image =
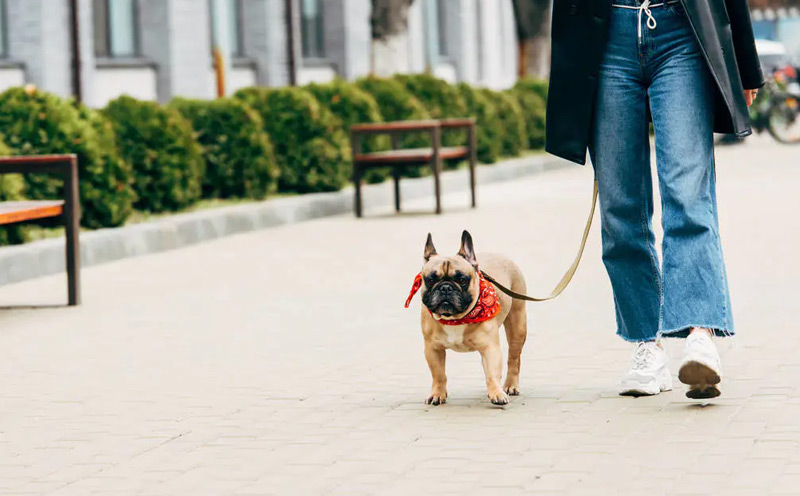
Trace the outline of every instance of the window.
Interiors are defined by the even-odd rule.
[[[302,54],[304,58],[324,58],[323,16],[322,0],[301,0],[301,36]]]
[[[131,57],[138,55],[137,44],[137,19],[136,0],[93,0],[94,38],[95,54],[99,57]]]
[[[4,58],[8,56],[7,49],[6,21],[6,11],[5,0],[0,0],[0,58]]]
[[[227,0],[226,7],[228,10],[227,14],[228,26],[228,33],[230,40],[231,55],[235,57],[240,57],[244,56],[244,52],[242,38],[242,26],[243,22],[242,7],[242,0]]]
[[[230,51],[231,56],[236,57],[244,57],[242,30],[243,19],[243,9],[241,0],[224,0],[223,3],[225,21],[227,25],[227,36],[229,37]],[[210,15],[211,43],[212,54],[216,41],[217,32],[216,29],[217,12],[215,10],[216,1],[212,0],[208,1]]]
[[[438,55],[441,57],[447,57],[449,54],[445,25],[445,19],[447,19],[445,4],[445,0],[433,0],[436,4],[436,23],[438,34]]]
[[[426,48],[429,58],[437,60],[448,57],[449,53],[447,39],[447,33],[445,21],[447,18],[446,0],[425,0],[424,8],[425,38],[427,46]]]

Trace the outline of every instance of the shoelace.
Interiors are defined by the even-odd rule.
[[[657,7],[665,5],[668,2],[664,2],[656,4],[651,4],[650,0],[644,0],[640,6],[633,6],[613,4],[611,5],[615,7],[625,8],[638,10],[637,25],[637,35],[640,42],[641,40],[642,12],[646,14],[647,20],[646,22],[649,29],[656,29],[657,23],[650,9],[652,7]]]
[[[632,360],[634,369],[639,370],[646,369],[654,359],[653,349],[644,342],[640,342],[635,349]]]

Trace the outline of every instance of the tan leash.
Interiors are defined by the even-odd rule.
[[[598,184],[596,180],[594,182],[591,209],[586,223],[578,252],[573,262],[559,282],[550,294],[544,297],[537,298],[515,292],[499,283],[493,278],[482,270],[480,271],[486,279],[493,284],[500,290],[513,298],[523,300],[537,302],[541,302],[553,299],[560,295],[569,284],[576,272],[582,258],[592,223],[597,202],[598,192]]]

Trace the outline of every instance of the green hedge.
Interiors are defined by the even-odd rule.
[[[375,99],[384,121],[424,120],[432,118],[420,101],[406,89],[405,85],[396,79],[382,78],[371,76],[357,80],[356,85],[368,93]],[[430,147],[430,138],[422,133],[406,134],[399,142],[399,147],[408,148]],[[411,175],[418,175],[428,167],[419,167],[403,169]]]
[[[393,79],[370,76],[356,80],[356,86],[370,94],[375,100],[384,121],[419,120],[430,119],[431,116],[419,100],[407,90],[403,83]]]
[[[465,117],[467,113],[467,107],[458,89],[445,81],[428,74],[399,74],[394,77],[405,85],[406,89],[420,101],[427,110],[431,117],[435,119]]]
[[[379,107],[372,95],[353,84],[337,78],[330,83],[324,84],[313,83],[304,87],[317,98],[319,102],[334,114],[341,122],[344,130],[349,136],[349,129],[352,125],[360,123],[383,122]],[[370,152],[391,149],[390,137],[386,135],[372,135],[367,137],[361,145],[362,152]],[[388,169],[382,168],[369,168],[365,176],[367,182],[375,183],[383,181],[388,175]]]
[[[537,94],[543,101],[547,100],[549,88],[549,84],[547,80],[527,77],[518,80],[514,87],[517,90],[529,91]]]
[[[23,177],[18,174],[2,174],[0,177],[0,201],[17,201],[26,199],[24,194],[25,184]],[[0,245],[16,244],[23,243],[26,238],[26,231],[28,226],[25,224],[0,225]],[[10,156],[12,153],[11,149],[0,140],[0,157]]]
[[[501,134],[502,124],[496,106],[487,95],[465,83],[459,83],[457,87],[468,109],[468,115],[476,119],[477,137],[477,150],[478,160],[485,163],[494,163],[502,152],[502,138]]]
[[[301,193],[338,190],[347,183],[351,172],[349,126],[363,122],[400,121],[472,116],[477,120],[478,159],[489,164],[502,156],[517,156],[523,149],[543,146],[547,82],[523,78],[510,90],[500,92],[473,88],[466,84],[451,85],[426,73],[388,78],[366,77],[352,83],[338,79],[326,84],[311,84],[304,88],[248,88],[237,92],[234,98],[208,101],[177,99],[167,106],[120,96],[100,112],[34,89],[13,88],[0,94],[0,155],[71,153],[78,155],[83,226],[93,228],[122,225],[135,208],[151,212],[176,211],[192,205],[198,198],[263,198],[275,190]],[[0,200],[59,198],[62,194],[63,180],[47,175],[0,175]],[[0,244],[24,241],[26,225],[0,227]],[[404,136],[398,145],[404,148],[430,146],[429,135],[417,133]],[[363,151],[376,151],[391,148],[389,136],[372,136],[363,145]],[[465,143],[465,132],[445,132],[442,143],[449,146]],[[386,170],[370,170],[366,180],[376,182],[386,178]],[[405,176],[417,176],[429,170],[427,166],[402,169]]]
[[[512,90],[508,93],[516,98],[522,111],[522,115],[525,121],[525,126],[527,137],[527,142],[525,148],[534,149],[538,149],[543,148],[544,144],[545,130],[545,103],[538,94],[534,93],[517,90]]]
[[[273,147],[268,135],[263,130],[263,123],[259,115],[240,101],[233,99],[221,99],[209,101],[176,98],[170,103],[192,124],[195,138],[202,147],[205,160],[205,172],[202,184],[202,195],[206,198],[245,198],[262,199],[277,189],[277,178],[280,172],[273,156]]]
[[[457,88],[443,80],[428,74],[399,74],[394,77],[405,85],[409,92],[415,96],[425,107],[433,119],[454,118],[462,118],[468,115],[467,106]],[[450,131],[442,134],[442,143],[446,146],[463,146],[466,141],[466,131]]]
[[[350,145],[340,121],[306,89],[289,87],[275,89],[249,88],[238,91],[235,96],[254,108],[262,117],[265,129],[272,139],[275,149],[275,154],[281,173],[278,186],[281,190],[302,193],[338,190],[345,184],[349,176]]]
[[[517,99],[521,107],[526,124],[526,128],[528,140],[527,148],[534,149],[543,149],[545,134],[546,96],[547,86],[545,82],[543,87],[541,81],[528,79],[517,83],[514,88],[510,91]],[[541,97],[543,92],[545,97]]]
[[[514,156],[519,155],[527,143],[527,136],[523,112],[516,98],[507,92],[498,92],[482,88],[481,93],[487,97],[496,107],[500,120],[502,154],[508,156]]]
[[[130,214],[134,193],[131,186],[133,177],[129,165],[119,157],[113,146],[114,136],[107,122],[95,112],[82,107],[77,108],[69,102],[49,93],[13,87],[0,95],[0,130],[4,135],[4,140],[14,155],[75,153],[79,162],[80,197],[82,208],[82,225],[91,228],[109,227],[121,225]],[[55,199],[63,197],[63,180],[51,175],[26,174],[25,178],[26,186],[25,195],[32,199]]]
[[[192,126],[176,109],[153,102],[137,100],[128,96],[122,96],[110,102],[103,112],[110,120],[117,135],[117,146],[120,153],[133,167],[135,190],[138,196],[134,207],[140,210],[151,212],[176,211],[189,206],[200,198],[204,165],[201,146],[194,140]]]

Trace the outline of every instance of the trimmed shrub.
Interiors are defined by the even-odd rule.
[[[511,91],[520,103],[526,123],[526,128],[528,139],[528,143],[527,147],[531,149],[536,149],[544,147],[545,129],[546,99],[548,86],[546,81],[528,78],[518,81]]]
[[[79,105],[78,110],[82,119],[90,124],[96,133],[101,162],[98,167],[90,169],[86,167],[86,173],[90,174],[88,180],[92,182],[95,187],[85,193],[81,190],[81,196],[89,199],[93,209],[95,217],[101,217],[110,221],[104,224],[90,225],[83,223],[89,227],[113,227],[121,225],[131,215],[136,196],[133,186],[134,180],[133,170],[130,163],[126,162],[118,152],[116,135],[110,121],[100,112],[90,109],[84,105]],[[108,201],[108,195],[103,196],[97,193],[107,191],[115,191],[114,201]]]
[[[378,105],[384,121],[425,120],[432,117],[419,100],[406,89],[405,85],[395,79],[381,78],[370,76],[355,81],[357,86],[372,95]],[[404,148],[415,148],[431,146],[429,137],[423,133],[412,133],[404,135],[400,142],[400,146]],[[404,169],[408,171],[409,167]]]
[[[17,201],[25,199],[24,193],[25,185],[23,177],[18,174],[2,174],[0,177],[0,201]],[[26,230],[28,226],[25,224],[0,225],[0,245],[18,244],[23,243],[26,239]],[[0,140],[0,157],[10,156],[12,154],[10,149]]]
[[[477,135],[477,150],[478,160],[485,163],[494,163],[502,152],[502,124],[496,107],[486,95],[465,83],[458,83],[457,88],[468,109],[468,115],[476,119]]]
[[[394,77],[404,85],[406,89],[420,101],[434,119],[463,117],[467,116],[467,107],[461,95],[457,89],[443,80],[428,74],[399,74]]]
[[[201,146],[194,141],[192,126],[175,108],[159,106],[156,102],[140,101],[128,96],[122,96],[110,102],[103,112],[110,120],[117,135],[117,147],[120,153],[132,166],[134,174],[134,188],[138,197],[134,206],[140,210],[154,212],[175,211],[190,206],[200,197],[204,165]]]
[[[277,189],[278,168],[274,158],[272,143],[263,129],[263,123],[259,115],[240,101],[235,99],[195,100],[176,98],[170,104],[189,120],[193,128],[196,141],[202,146],[205,163],[205,172],[202,183],[202,196],[206,198],[247,198],[262,199]]]
[[[234,95],[249,105],[261,115],[266,131],[273,140],[276,159],[280,169],[279,187],[280,191],[290,191],[302,193],[339,190],[348,180],[350,149],[349,142],[339,120],[308,91],[302,88],[288,87],[275,89],[259,88],[247,88],[239,91]]]
[[[379,122],[383,121],[378,105],[371,95],[357,86],[337,78],[332,82],[325,84],[312,83],[305,87],[317,98],[317,100],[341,120],[344,131],[349,135],[350,126],[361,123]],[[370,152],[391,149],[391,143],[388,135],[370,135],[361,143],[361,151]],[[382,182],[388,175],[388,168],[371,168],[366,170],[365,181],[372,183]]]
[[[486,89],[478,90],[487,97],[496,106],[502,128],[501,137],[502,151],[503,155],[512,156],[519,155],[524,148],[527,142],[527,137],[523,113],[516,98],[505,92],[498,92]]]
[[[118,156],[113,145],[114,136],[106,122],[94,112],[82,107],[77,108],[68,102],[48,93],[20,88],[11,88],[0,95],[0,127],[5,136],[5,141],[14,155],[75,153],[79,163],[79,181],[82,216],[81,222],[85,227],[96,228],[121,225],[131,213],[131,206],[134,196],[132,188],[132,173],[128,164]],[[32,199],[55,199],[63,197],[63,180],[53,175],[25,174],[26,196]]]
[[[402,82],[406,87],[425,107],[433,119],[454,118],[462,118],[468,115],[467,107],[460,93],[456,88],[445,81],[428,74],[399,74],[394,77]],[[462,146],[466,141],[466,131],[445,131],[442,136],[442,143],[446,146]]]
[[[526,77],[518,80],[513,89],[533,92],[540,96],[541,99],[546,102],[549,89],[549,84],[547,80],[543,79]]]
[[[374,98],[385,121],[420,120],[430,119],[431,116],[419,100],[407,90],[404,84],[396,80],[369,76],[356,81],[356,86],[370,94]]]

